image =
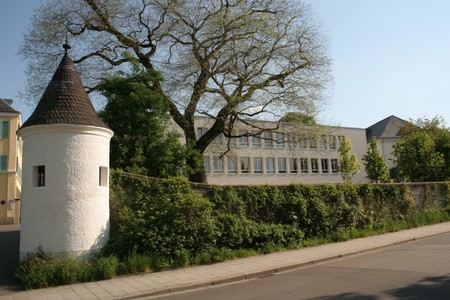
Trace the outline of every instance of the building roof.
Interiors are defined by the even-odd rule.
[[[0,113],[6,112],[7,113],[19,113],[19,112],[12,108],[11,105],[13,101],[12,99],[8,99],[0,98]]]
[[[109,128],[98,116],[94,108],[75,68],[74,64],[68,52],[71,46],[65,45],[66,52],[52,78],[37,106],[32,114],[22,126],[21,128],[37,125],[54,124],[62,124],[89,125],[98,127]]]
[[[370,141],[371,137],[376,137],[377,139],[400,138],[400,131],[403,126],[408,122],[392,115],[370,126],[366,130],[367,141]]]

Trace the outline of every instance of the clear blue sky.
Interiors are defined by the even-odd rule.
[[[395,115],[404,119],[441,116],[450,124],[450,1],[446,0],[307,0],[323,26],[323,32],[328,36],[330,54],[333,60],[334,85],[329,105],[323,110],[322,119],[329,124],[364,128],[390,115]],[[42,1],[34,0],[0,0],[0,97],[14,99],[14,107],[22,112],[25,120],[34,108],[19,98],[18,93],[25,85],[25,64],[17,54],[34,9]]]

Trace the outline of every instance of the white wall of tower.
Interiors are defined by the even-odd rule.
[[[20,130],[24,145],[23,166],[22,224],[21,229],[20,254],[22,259],[27,253],[34,253],[40,247],[47,253],[77,257],[97,251],[107,243],[109,236],[109,192],[108,171],[103,183],[100,183],[100,167],[109,169],[109,148],[110,140],[113,134],[109,129],[91,126],[62,124],[52,124],[27,127]],[[45,186],[38,186],[36,172],[38,166],[45,166]]]

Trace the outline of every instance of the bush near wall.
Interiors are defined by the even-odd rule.
[[[211,187],[193,188],[185,179],[157,180],[116,171],[111,173],[111,197],[112,223],[110,248],[111,252],[124,257],[132,252],[149,255],[159,255],[173,260],[186,252],[193,256],[219,248],[236,249],[246,248],[257,249],[280,245],[284,246],[301,244],[302,240],[322,237],[334,232],[342,232],[356,229],[378,230],[390,222],[405,220],[419,210],[442,208],[448,207],[450,190],[448,183],[425,188],[424,197],[440,195],[441,201],[427,200],[419,201],[413,197],[409,185],[332,185],[314,185],[294,184],[286,186]]]

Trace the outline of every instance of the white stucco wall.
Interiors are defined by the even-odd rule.
[[[90,126],[60,124],[62,125],[42,125],[27,127],[19,131],[24,143],[23,164],[23,175],[22,220],[20,244],[20,254],[22,258],[28,253],[34,253],[39,246],[46,252],[61,255],[67,254],[76,257],[99,249],[107,243],[109,236],[109,182],[104,186],[99,186],[99,167],[109,167],[109,148],[110,140],[113,134],[111,130]],[[45,165],[45,186],[37,187],[33,174],[35,167]]]

